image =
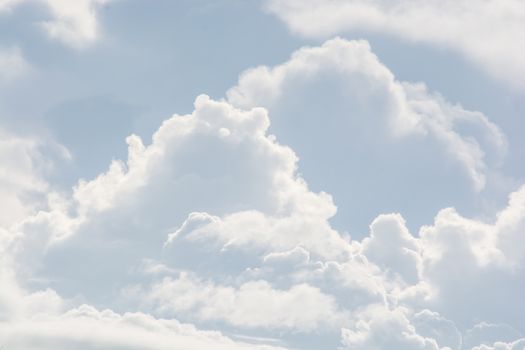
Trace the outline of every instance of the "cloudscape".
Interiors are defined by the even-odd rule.
[[[15,350],[515,350],[525,350],[525,50],[525,2],[518,0],[179,0],[0,0],[0,350]]]

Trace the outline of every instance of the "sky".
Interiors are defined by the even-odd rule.
[[[208,349],[231,350],[525,350],[525,72],[525,4],[520,0],[66,0],[0,0],[0,350],[137,350]]]

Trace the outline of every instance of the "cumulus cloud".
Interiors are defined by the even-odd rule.
[[[228,99],[232,104],[246,108],[258,106],[266,107],[272,112],[277,103],[288,103],[287,98],[298,90],[297,85],[332,77],[335,72],[343,82],[345,97],[350,100],[358,99],[374,112],[367,114],[359,109],[363,105],[347,105],[347,118],[356,120],[368,118],[373,120],[364,120],[348,125],[358,127],[363,124],[372,126],[372,136],[380,137],[384,135],[376,121],[383,123],[391,137],[400,138],[412,135],[431,138],[440,144],[449,154],[460,162],[478,190],[484,188],[486,166],[485,151],[501,154],[505,152],[506,140],[500,130],[481,113],[464,110],[461,106],[450,104],[437,94],[430,94],[424,85],[397,81],[392,73],[377,58],[366,41],[347,41],[343,39],[334,39],[326,42],[320,47],[304,48],[296,51],[288,62],[271,68],[263,66],[243,72],[237,85],[227,92]],[[482,131],[477,134],[468,129]],[[345,132],[349,134],[353,131],[349,129]],[[467,130],[464,134],[461,129]]]
[[[84,48],[94,43],[100,36],[100,24],[98,23],[96,10],[111,0],[78,0],[73,2],[65,0],[4,0],[0,2],[0,14],[5,14],[14,11],[18,5],[26,3],[35,3],[44,5],[48,9],[50,18],[40,22],[40,24],[50,38],[55,39],[69,46],[79,49]]]
[[[495,324],[509,324],[522,331],[524,326],[521,312],[523,301],[521,296],[523,288],[523,263],[521,259],[523,251],[519,236],[509,236],[515,232],[523,232],[523,216],[522,203],[524,187],[511,194],[507,206],[498,213],[495,221],[489,222],[464,217],[452,208],[444,209],[437,214],[433,225],[423,226],[416,237],[409,233],[400,215],[381,215],[372,223],[370,237],[364,238],[361,243],[363,254],[380,267],[384,273],[398,275],[411,284],[392,292],[399,298],[397,302],[417,308],[429,308],[437,311],[446,318],[455,322],[460,329],[466,330],[482,320]],[[497,300],[507,300],[504,304],[493,302]],[[475,327],[468,334],[472,338]],[[494,327],[485,327],[485,333]],[[515,244],[504,244],[511,241]],[[469,340],[472,344],[477,341]]]
[[[366,43],[336,39],[316,48],[301,48],[288,63],[272,68],[261,67],[241,75],[239,84],[228,92],[227,100],[215,101],[204,95],[197,97],[193,113],[173,116],[162,124],[147,145],[138,135],[128,136],[128,159],[113,161],[107,171],[92,179],[81,179],[70,193],[49,195],[47,207],[0,230],[0,281],[8,287],[0,291],[0,340],[11,348],[99,348],[106,349],[163,348],[276,349],[273,345],[255,345],[231,340],[220,333],[199,331],[196,327],[218,329],[231,334],[280,339],[284,347],[307,349],[325,348],[370,349],[461,349],[462,337],[472,339],[472,346],[478,346],[474,328],[482,321],[492,324],[507,324],[517,330],[514,339],[495,339],[512,345],[524,329],[522,310],[524,251],[520,244],[524,218],[525,188],[517,190],[492,222],[463,216],[453,207],[439,211],[433,223],[412,234],[401,214],[383,214],[373,219],[368,236],[353,239],[329,224],[337,209],[329,193],[312,191],[302,175],[298,155],[271,132],[270,116],[277,123],[286,116],[283,98],[289,101],[309,80],[330,73],[344,93],[343,99],[352,100],[352,126],[370,133],[363,139],[350,127],[342,135],[358,137],[357,141],[386,148],[408,138],[410,147],[427,141],[435,147],[437,169],[452,158],[475,186],[481,186],[490,161],[484,154],[504,152],[505,140],[497,128],[484,115],[451,105],[419,84],[401,83],[377,60]],[[31,174],[31,161],[18,166]],[[492,300],[506,300],[509,305],[496,305]],[[350,155],[356,148],[346,146],[344,154]],[[185,325],[176,320],[192,322],[197,326]],[[304,102],[301,92],[295,97]],[[458,157],[451,149],[461,150]]]
[[[429,43],[456,51],[480,66],[493,76],[508,82],[513,86],[522,89],[525,76],[524,54],[525,49],[521,34],[524,30],[525,16],[525,6],[520,0],[491,1],[477,0],[446,1],[434,0],[417,2],[405,0],[390,1],[342,0],[291,0],[269,0],[266,4],[268,10],[285,22],[292,32],[309,37],[327,37],[350,31],[367,31],[390,35],[395,35],[403,39],[415,42]]]
[[[449,103],[437,93],[429,92],[423,83],[399,82],[389,69],[382,64],[365,41],[349,41],[338,38],[326,42],[318,47],[305,47],[294,52],[289,60],[273,67],[262,66],[242,72],[237,85],[227,92],[228,101],[234,105],[246,108],[262,106],[268,109],[273,121],[269,130],[283,143],[290,146],[298,155],[300,172],[313,189],[326,191],[335,197],[339,212],[335,219],[339,229],[349,230],[355,236],[362,236],[352,225],[358,224],[360,230],[381,212],[401,211],[410,217],[425,217],[428,221],[442,207],[456,202],[463,208],[471,208],[473,203],[488,185],[504,160],[508,142],[499,128],[480,112],[465,110],[462,106]],[[320,86],[333,93],[319,93]]]
[[[145,146],[137,136],[128,137],[129,153],[127,162],[115,161],[107,172],[90,181],[81,180],[70,198],[57,197],[48,210],[24,220],[11,228],[14,237],[7,248],[16,261],[15,266],[20,277],[53,282],[48,284],[65,296],[90,300],[95,304],[123,305],[116,300],[124,293],[133,294],[133,285],[139,285],[137,291],[150,289],[149,297],[155,303],[147,310],[161,314],[171,309],[175,315],[194,311],[198,321],[221,320],[237,327],[266,328],[280,332],[284,329],[312,332],[325,327],[337,329],[343,317],[334,297],[323,292],[330,289],[330,281],[343,281],[341,290],[359,291],[345,305],[358,305],[360,300],[383,298],[377,281],[353,281],[348,272],[369,269],[366,265],[361,268],[359,260],[348,262],[354,248],[328,225],[327,219],[336,212],[329,195],[312,193],[296,172],[297,159],[291,150],[277,143],[274,137],[266,135],[268,118],[264,109],[240,110],[224,102],[218,102],[201,95],[196,101],[194,114],[183,116],[175,116],[165,122],[155,134],[151,145]],[[272,253],[298,249],[299,245],[311,259],[330,260],[325,263],[312,262],[307,268],[316,270],[311,279],[298,276],[295,284],[276,287],[256,275],[271,259]],[[224,252],[229,250],[239,254],[234,272],[212,274],[212,281],[186,280],[161,276],[185,269],[216,272],[227,265]],[[164,260],[163,268],[146,268],[156,265],[152,260],[144,266],[144,258]],[[195,213],[183,222],[185,214],[199,208],[215,214]],[[232,286],[235,272],[243,274],[245,279]],[[135,267],[154,277],[144,277],[132,271]],[[181,309],[177,300],[195,300]],[[182,221],[182,226],[171,234],[169,230]],[[209,264],[202,266],[199,262],[216,263],[215,270]],[[261,317],[252,318],[254,311]]]
[[[421,228],[420,232],[423,254],[423,274],[426,281],[435,286],[437,293],[434,306],[444,315],[466,325],[477,319],[495,323],[509,322],[521,329],[524,325],[522,315],[518,310],[523,307],[523,300],[520,295],[523,288],[523,249],[520,243],[521,238],[513,234],[523,231],[523,216],[522,203],[525,190],[523,187],[510,196],[508,206],[498,213],[496,221],[491,223],[465,218],[452,209],[445,209],[436,216],[434,225]],[[506,300],[505,305],[495,305],[493,300]],[[509,244],[511,239],[514,244]]]
[[[421,349],[428,350],[437,350],[441,349],[434,338],[426,338],[418,334],[413,326],[405,315],[402,309],[394,310],[384,310],[380,308],[372,307],[362,314],[360,319],[356,323],[355,327],[351,329],[345,328],[342,329],[342,341],[344,345],[344,349],[374,349],[417,350]]]
[[[369,259],[383,270],[396,274],[406,281],[410,284],[415,284],[419,279],[419,272],[421,267],[420,248],[416,239],[409,232],[405,225],[404,219],[398,214],[392,214],[378,216],[372,223],[370,227],[370,237],[366,237],[363,241],[363,252]]]
[[[205,210],[223,218],[207,214],[191,215],[176,234],[169,236],[166,257],[186,267],[189,261],[169,257],[170,242],[181,236],[193,226],[198,228],[200,223],[209,225],[192,235],[196,240],[213,240],[225,246],[264,246],[267,253],[275,249],[289,249],[301,244],[311,248],[316,254],[324,256],[344,256],[348,250],[346,241],[330,228],[326,220],[336,211],[329,195],[310,192],[306,184],[296,173],[296,157],[290,149],[280,145],[271,137],[264,134],[269,122],[263,109],[244,111],[236,109],[224,102],[216,102],[202,95],[196,101],[196,110],[192,115],[175,116],[164,123],[154,136],[152,144],[146,147],[137,136],[128,137],[129,157],[127,162],[114,161],[107,172],[90,181],[82,180],[75,188],[71,198],[55,198],[50,210],[24,220],[13,228],[20,239],[13,243],[13,251],[20,259],[23,269],[54,281],[58,290],[90,295],[101,291],[108,280],[121,286],[130,279],[129,270],[141,264],[144,258],[159,259],[170,230],[182,224],[188,213],[197,210]],[[63,262],[83,256],[84,264],[69,265]],[[115,249],[124,253],[116,261],[114,255]],[[319,245],[317,241],[328,236],[328,243]],[[252,233],[243,237],[241,231],[250,229]],[[301,236],[300,232],[311,233]]]

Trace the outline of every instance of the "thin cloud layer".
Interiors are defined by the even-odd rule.
[[[276,350],[284,348],[271,346],[255,345],[234,341],[216,332],[199,331],[190,325],[182,324],[174,320],[168,320],[156,319],[148,315],[137,313],[128,313],[121,315],[108,310],[99,311],[85,304],[79,307],[59,315],[39,315],[28,320],[18,321],[13,321],[8,324],[3,324],[0,330],[0,337],[9,348],[18,350],[30,348],[45,349],[57,349],[64,350],[73,348],[82,350],[95,349],[142,349],[146,348],[156,350],[177,348],[202,350],[211,348],[225,350]]]
[[[93,44],[96,40],[100,38],[100,26],[97,19],[97,9],[101,6],[109,2],[111,0],[77,0],[73,1],[63,0],[5,0],[0,2],[0,16],[7,16],[11,13],[17,10],[18,7],[24,4],[32,4],[43,5],[49,12],[49,18],[43,20],[38,23],[50,38],[57,40],[67,45],[77,49],[81,49]]]
[[[30,66],[24,57],[19,47],[14,47],[4,48],[0,47],[0,84],[9,82],[12,80],[22,76],[30,70]]]
[[[321,0],[269,0],[266,4],[267,9],[285,22],[292,32],[309,37],[328,37],[350,31],[365,31],[397,36],[412,42],[427,43],[456,51],[475,63],[497,79],[501,79],[521,90],[525,87],[523,83],[525,76],[525,47],[521,35],[525,29],[525,5],[520,0],[474,0],[449,1],[431,0],[417,2],[411,1]]]

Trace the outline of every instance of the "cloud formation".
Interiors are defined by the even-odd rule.
[[[365,41],[351,41],[338,38],[327,41],[319,47],[305,47],[296,51],[287,62],[272,67],[262,66],[242,72],[237,85],[227,91],[228,102],[243,108],[262,106],[268,109],[273,121],[269,130],[282,142],[290,146],[298,154],[300,171],[313,189],[326,191],[335,197],[339,215],[335,219],[343,221],[337,228],[349,230],[353,235],[362,236],[361,232],[352,232],[352,226],[366,218],[366,225],[379,213],[400,210],[411,217],[424,217],[429,221],[437,210],[452,203],[458,203],[463,208],[469,208],[483,190],[491,186],[507,151],[507,139],[500,129],[483,114],[450,103],[437,93],[428,91],[424,84],[398,81],[389,69],[382,64]],[[334,93],[318,94],[320,86]]]
[[[123,349],[146,348],[237,349],[331,348],[356,349],[467,349],[514,349],[525,333],[522,313],[525,252],[520,242],[525,220],[525,186],[515,191],[493,220],[466,217],[453,208],[440,209],[433,222],[412,233],[401,213],[386,213],[375,217],[363,238],[354,238],[330,225],[338,204],[327,192],[313,191],[301,173],[301,158],[307,148],[283,132],[272,134],[272,124],[297,115],[284,113],[294,97],[304,102],[303,88],[324,74],[343,84],[338,86],[355,109],[340,122],[352,121],[342,141],[367,130],[367,136],[343,147],[349,158],[361,142],[390,150],[408,138],[411,152],[414,145],[432,145],[436,169],[452,160],[478,192],[483,187],[486,175],[506,149],[505,137],[485,115],[452,105],[420,84],[399,82],[376,58],[367,43],[334,39],[318,47],[299,49],[288,62],[273,68],[261,67],[245,72],[223,100],[214,100],[204,94],[196,98],[192,113],[172,116],[161,124],[147,145],[137,134],[127,137],[128,159],[113,161],[105,172],[92,179],[81,179],[68,194],[49,190],[46,204],[38,211],[27,213],[0,230],[0,281],[4,287],[0,292],[0,343],[14,349],[37,348]],[[19,152],[11,167],[23,174],[35,174],[26,142],[16,139],[1,145],[9,155]],[[298,146],[298,153],[284,142],[287,137]],[[330,115],[329,110],[318,119],[325,124]],[[507,305],[495,305],[494,300],[505,300]]]
[[[397,81],[394,76],[378,59],[371,51],[369,44],[364,41],[347,41],[343,39],[334,39],[326,42],[320,47],[301,49],[295,52],[289,62],[270,68],[263,66],[244,72],[240,77],[238,85],[227,92],[228,100],[233,104],[244,108],[263,106],[271,110],[274,105],[285,99],[294,88],[294,84],[305,84],[319,76],[338,72],[348,83],[347,98],[359,98],[365,101],[379,102],[378,115],[370,116],[378,119],[386,128],[391,137],[404,137],[412,135],[418,135],[436,140],[444,150],[462,164],[477,189],[482,189],[485,184],[485,152],[481,147],[485,146],[483,138],[487,139],[487,146],[493,148],[496,154],[505,153],[506,141],[500,130],[481,113],[464,110],[461,106],[450,104],[437,94],[430,94],[424,85]],[[469,128],[481,130],[480,136],[473,134],[462,134],[461,128]],[[364,117],[353,111],[349,112],[357,114],[347,118],[358,119]],[[378,128],[381,126],[370,121],[373,126]]]

